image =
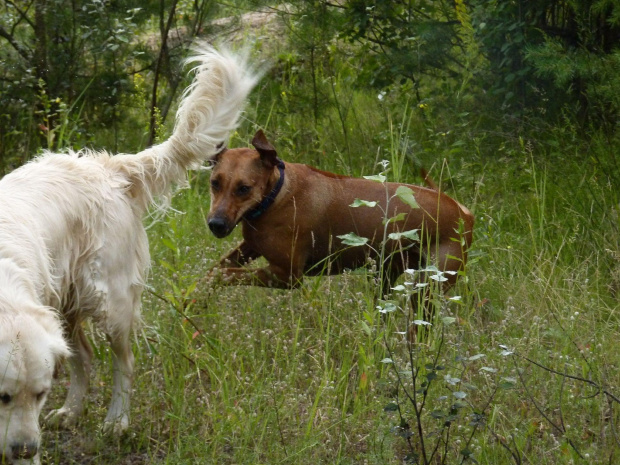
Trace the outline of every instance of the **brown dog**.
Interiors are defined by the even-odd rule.
[[[295,287],[305,275],[335,274],[366,265],[369,258],[384,261],[383,294],[405,269],[435,265],[441,272],[457,272],[463,268],[471,242],[474,218],[467,208],[437,190],[416,186],[347,177],[325,172],[303,164],[283,163],[260,129],[251,141],[256,150],[245,148],[225,150],[214,157],[211,178],[211,205],[208,221],[209,228],[217,238],[227,237],[241,221],[244,242],[220,261],[225,283],[287,288]],[[420,208],[413,208],[395,194],[399,186],[407,186]],[[352,233],[369,240],[363,245],[355,246],[346,245],[340,237]],[[269,262],[265,268],[243,268],[244,263],[262,256]],[[389,240],[388,234],[417,230],[418,240],[412,234]],[[376,202],[374,207],[365,206],[351,207],[357,199]],[[444,286],[448,287],[456,281],[457,273],[447,273]],[[399,219],[385,223],[384,218]]]

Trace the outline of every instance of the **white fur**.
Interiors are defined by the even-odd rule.
[[[83,402],[88,386],[91,351],[80,324],[86,318],[92,317],[108,335],[113,353],[113,380],[112,397],[104,427],[118,433],[128,428],[129,400],[134,361],[129,338],[139,318],[140,298],[150,260],[147,239],[142,220],[147,208],[158,198],[170,196],[173,186],[186,183],[186,169],[195,167],[214,155],[236,127],[243,104],[258,78],[247,66],[245,58],[203,46],[191,61],[197,63],[194,81],[185,93],[178,112],[174,134],[165,142],[134,155],[110,155],[104,152],[87,151],[65,154],[46,153],[0,180],[0,462],[19,463],[38,463],[39,426],[38,418],[51,384],[54,365],[65,357],[69,357],[71,384],[64,406],[48,414],[48,421],[66,426],[73,425],[83,412]]]

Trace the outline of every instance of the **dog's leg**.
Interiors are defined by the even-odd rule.
[[[244,241],[229,253],[220,259],[219,264],[209,271],[203,281],[208,284],[217,283],[228,284],[228,276],[233,273],[227,273],[226,270],[233,269],[246,270],[242,267],[249,262],[261,256],[260,254],[256,252]]]
[[[222,258],[220,262],[220,267],[224,268],[227,267],[240,267],[246,264],[250,261],[260,257],[261,255],[255,251],[244,241],[236,248],[227,255]]]
[[[442,286],[445,292],[457,282],[457,273],[463,269],[466,259],[466,254],[460,241],[451,240],[447,240],[438,245],[437,250],[431,258],[433,262],[437,264],[438,269],[443,272],[451,272],[444,275],[447,279]]]
[[[384,262],[383,267],[381,272],[380,293],[378,297],[381,299],[385,299],[392,292],[392,288],[408,266],[406,262],[408,255],[398,252],[388,258]]]
[[[125,431],[129,427],[130,394],[133,377],[134,357],[131,347],[130,340],[130,332],[128,327],[124,330],[115,331],[107,336],[112,350],[113,370],[113,382],[111,402],[105,419],[103,428],[106,433],[110,433],[118,435]]]
[[[448,291],[456,282],[458,277],[457,273],[463,269],[466,259],[466,253],[460,241],[449,239],[437,244],[436,248],[429,254],[428,263],[436,265],[438,270],[444,273],[442,276],[447,280],[441,283],[441,289],[434,288],[443,292]],[[418,294],[412,295],[410,301],[414,315],[420,316],[425,320],[431,322],[433,315],[433,306],[435,305],[431,293],[432,286],[430,285],[421,289]],[[422,272],[418,278],[419,282],[429,283],[430,279],[427,272]]]
[[[84,399],[88,391],[91,362],[93,354],[92,349],[79,322],[70,322],[71,342],[71,354],[68,360],[70,375],[70,387],[64,405],[59,409],[51,411],[46,418],[47,423],[53,426],[68,428],[74,426],[84,411]]]
[[[254,269],[242,268],[223,268],[218,270],[221,276],[221,282],[226,285],[246,285],[285,289],[291,289],[298,286],[301,283],[302,275],[301,271],[293,272],[289,269],[285,270],[272,264],[263,268]]]
[[[209,273],[205,281],[213,281],[217,276],[217,282],[224,285],[244,285],[286,289],[295,288],[301,283],[306,256],[302,254],[295,254],[289,263],[274,263],[270,261],[268,266],[261,268],[248,268],[240,266],[252,260],[261,256],[251,248],[244,241],[240,246],[222,259],[220,263],[221,268],[216,268]]]

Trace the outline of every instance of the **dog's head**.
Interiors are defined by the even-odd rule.
[[[51,387],[54,370],[57,363],[70,353],[62,335],[62,329],[49,310],[44,309],[3,316],[0,308],[0,463],[18,464],[25,463],[38,463],[38,454],[40,438],[39,417]],[[37,318],[38,314],[43,315],[41,319]]]
[[[270,144],[260,129],[251,141],[256,150],[245,148],[223,150],[212,159],[213,169],[210,180],[211,196],[211,205],[208,217],[208,225],[213,234],[220,239],[229,235],[245,214],[258,205],[271,189],[270,184],[275,168],[279,162],[275,148]]]

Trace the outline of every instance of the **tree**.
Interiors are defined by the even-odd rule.
[[[363,76],[374,86],[382,87],[401,81],[410,80],[418,91],[420,80],[425,77],[438,78],[458,78],[465,65],[461,59],[464,44],[458,33],[458,22],[454,2],[442,0],[437,1],[427,0],[352,0],[344,4],[344,13],[347,20],[342,34],[351,41],[361,45],[361,52],[368,57]]]
[[[536,110],[551,120],[569,107],[582,126],[604,123],[608,129],[613,129],[620,107],[617,90],[620,84],[616,71],[619,58],[617,38],[620,33],[620,11],[617,3],[610,0],[586,1],[549,0],[533,2],[523,0],[504,2],[493,0],[471,0],[474,27],[483,52],[489,61],[491,74],[495,77],[491,91],[503,98],[504,104],[508,107]]]
[[[0,9],[0,89],[0,163],[20,164],[40,146],[51,149],[74,144],[82,146],[88,142],[86,127],[91,131],[99,127],[111,132],[113,139],[110,149],[119,150],[118,126],[132,118],[132,107],[137,102],[129,97],[137,91],[133,79],[136,74],[147,75],[147,84],[152,78],[151,113],[159,115],[158,123],[165,119],[182,76],[180,63],[188,44],[204,26],[214,3],[210,0],[183,3],[179,7],[177,0],[162,0],[158,3],[133,0],[78,0],[68,3],[62,0],[3,0]],[[81,120],[71,131],[64,130],[72,118]],[[160,25],[159,35],[150,32],[158,21]],[[143,100],[140,112],[144,112],[147,104]],[[161,105],[161,111],[154,110]]]

